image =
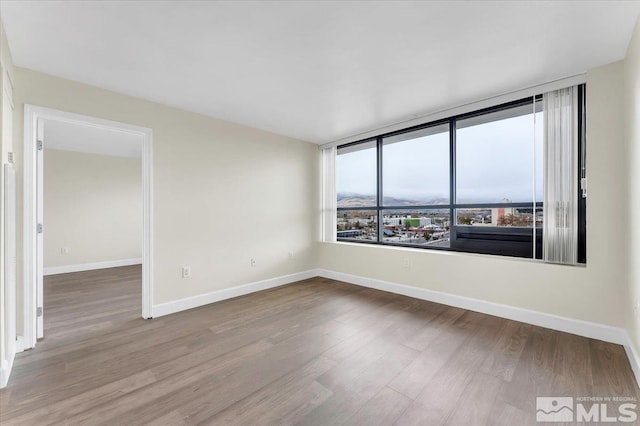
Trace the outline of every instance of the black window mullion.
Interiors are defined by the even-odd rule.
[[[460,203],[462,204],[453,203],[456,209],[492,208],[498,208],[502,207],[507,208],[511,207],[518,208],[532,208],[532,202],[510,202],[508,203]],[[535,207],[542,207],[543,203],[541,202],[537,202]]]
[[[455,182],[456,174],[455,168],[456,164],[456,122],[455,118],[451,118],[449,122],[450,150],[449,154],[450,172],[450,198],[449,202],[450,218],[449,229],[450,247],[453,248],[455,239],[455,220],[456,180]]]
[[[582,178],[587,178],[585,173],[586,167],[585,161],[586,159],[586,128],[585,124],[586,108],[586,95],[585,91],[586,89],[585,84],[578,86],[578,195],[578,254],[577,259],[579,263],[586,263],[586,199],[582,194],[581,182]]]
[[[377,241],[382,243],[383,239],[382,237],[384,228],[382,219],[383,211],[382,213],[383,197],[383,170],[382,166],[383,162],[383,141],[382,137],[378,137],[377,140],[377,207],[377,220],[378,224]]]
[[[374,211],[376,210],[376,206],[364,206],[362,207],[339,207],[338,206],[337,211]]]

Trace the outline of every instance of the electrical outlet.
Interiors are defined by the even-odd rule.
[[[252,258],[250,260],[251,267],[255,267],[256,265],[256,260]]]
[[[408,259],[403,259],[402,263],[402,267],[405,268],[411,268],[412,264],[412,262]]]
[[[293,251],[289,251],[288,254],[289,259],[293,259],[295,256],[294,257],[294,253]]]
[[[61,247],[61,254],[65,255],[69,253],[69,248],[67,247]]]
[[[182,278],[186,279],[191,278],[191,271],[190,266],[183,266],[182,269]]]

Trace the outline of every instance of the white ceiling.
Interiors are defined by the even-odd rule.
[[[141,158],[142,148],[142,144],[139,137],[130,133],[115,130],[99,128],[92,126],[56,121],[48,119],[44,121],[44,145],[45,149],[50,149],[81,152],[122,157]]]
[[[63,1],[17,2],[3,0],[1,10],[15,64],[69,79],[317,143],[328,142],[423,114],[584,72],[588,69],[624,58],[631,33],[640,11],[640,2],[593,1],[433,2],[281,2],[95,1],[83,2]]]

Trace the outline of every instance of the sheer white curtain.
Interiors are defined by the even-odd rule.
[[[337,151],[335,147],[322,149],[322,236],[322,240],[326,242],[332,242],[336,241],[336,225],[337,205],[335,179],[335,171],[336,153]]]
[[[544,261],[566,264],[576,264],[578,247],[578,189],[577,185],[578,177],[578,107],[577,86],[546,93],[543,95],[544,135],[544,198],[543,257]]]

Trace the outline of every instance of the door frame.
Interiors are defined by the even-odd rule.
[[[37,263],[38,259],[37,246],[37,192],[38,188],[37,169],[37,120],[45,119],[123,132],[139,137],[142,144],[143,217],[142,272],[142,318],[149,319],[152,315],[153,287],[153,162],[152,151],[153,135],[151,129],[119,122],[32,105],[24,104],[24,136],[23,241],[23,323],[22,350],[35,347],[37,339],[37,288],[38,272]]]

